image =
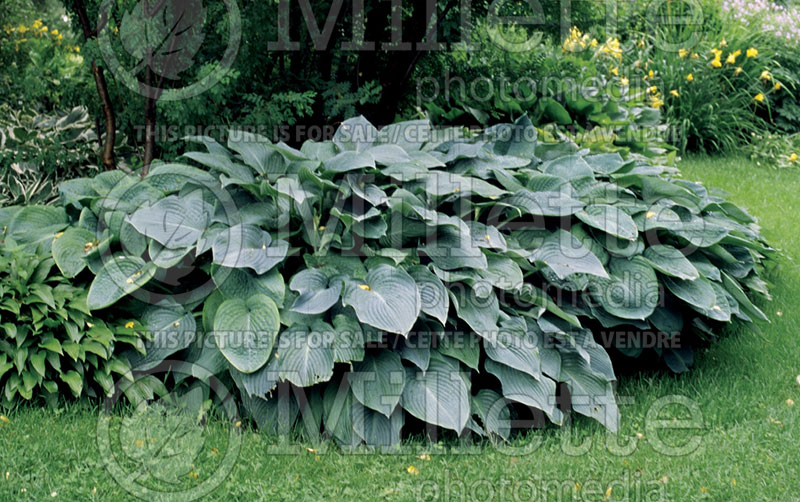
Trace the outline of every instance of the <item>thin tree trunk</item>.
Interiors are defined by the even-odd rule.
[[[153,85],[153,72],[149,63],[145,69],[145,84],[147,91],[145,106],[145,145],[143,165],[141,176],[143,178],[148,174],[150,165],[155,157],[155,150],[156,146],[155,142],[156,130],[156,102],[159,96],[155,95]]]
[[[108,89],[107,83],[104,76],[103,68],[97,65],[93,58],[91,64],[92,73],[103,110],[105,121],[105,134],[103,151],[101,159],[105,169],[112,170],[116,168],[114,156],[114,150],[116,130],[115,116]],[[96,37],[96,32],[91,27],[83,0],[74,0],[74,6],[80,22],[85,40],[88,41]]]

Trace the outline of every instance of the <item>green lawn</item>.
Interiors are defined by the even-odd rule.
[[[275,454],[270,438],[248,431],[242,433],[241,451],[230,475],[212,494],[209,500],[332,500],[704,500],[800,500],[796,482],[800,478],[800,384],[800,338],[798,331],[800,304],[800,231],[800,171],[759,169],[746,159],[697,157],[680,163],[685,176],[731,192],[733,200],[749,208],[760,220],[766,237],[785,254],[768,277],[773,284],[774,301],[764,306],[773,323],[755,328],[740,326],[730,329],[722,341],[697,356],[694,370],[679,377],[661,372],[622,378],[618,391],[631,403],[622,407],[623,423],[617,446],[607,447],[605,430],[588,420],[577,420],[571,428],[538,430],[502,450],[484,442],[477,449],[461,448],[445,454],[448,447],[416,441],[406,445],[402,454],[343,454],[328,446],[327,451],[306,451],[310,445],[289,446],[287,454]],[[105,470],[97,444],[97,411],[85,403],[56,411],[28,407],[8,414],[9,422],[0,421],[0,499],[5,500],[122,500],[130,498]],[[701,428],[654,431],[645,427],[647,412],[672,395],[696,405]],[[221,425],[213,426],[197,460],[185,482],[187,487],[205,479],[219,462],[227,440]],[[688,408],[674,405],[663,409],[657,418],[686,418]],[[665,446],[691,445],[689,454],[669,455]],[[633,452],[620,451],[632,442],[636,445]],[[786,399],[792,399],[799,404],[791,407]]]

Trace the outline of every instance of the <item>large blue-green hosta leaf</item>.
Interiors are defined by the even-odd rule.
[[[350,279],[345,284],[341,302],[346,306],[352,306],[360,322],[364,323],[385,331],[405,335],[410,331],[419,315],[421,308],[420,296],[414,279],[404,270],[383,264],[369,271],[364,281]]]
[[[155,204],[136,210],[127,220],[142,234],[155,240],[164,246],[171,249],[183,248],[194,245],[198,240],[206,228],[210,225],[213,209],[210,204],[198,197],[183,197],[172,195],[159,200]]]
[[[456,362],[447,361],[440,356],[431,359],[427,372],[421,372],[407,367],[406,384],[402,394],[401,405],[409,413],[422,421],[460,432],[465,428],[470,417],[470,397],[468,389]]]
[[[398,354],[389,350],[384,350],[375,355],[369,356],[354,366],[353,370],[349,377],[352,392],[358,401],[365,406],[386,416],[390,417],[399,402],[406,383],[406,373]]]
[[[230,268],[251,268],[259,275],[263,274],[285,259],[288,249],[288,243],[281,240],[273,242],[269,233],[254,225],[237,224],[223,231],[218,235],[212,245],[213,261],[217,264]]]
[[[214,317],[214,332],[217,344],[225,357],[237,370],[246,373],[252,373],[261,368],[267,361],[272,351],[273,345],[280,326],[280,316],[274,301],[266,295],[258,294],[245,300],[237,298],[224,301],[219,307]]]
[[[152,263],[145,263],[143,258],[127,256],[113,256],[106,259],[102,267],[95,277],[89,289],[87,302],[90,310],[95,310],[107,307],[142,287],[152,278],[156,271],[156,266]]]
[[[332,376],[334,363],[334,350],[332,346],[333,330],[328,324],[319,322],[311,328],[298,325],[294,325],[286,330],[281,334],[277,349],[279,372],[280,377],[302,387],[308,387],[317,383],[329,380]]]
[[[574,274],[582,273],[604,278],[608,278],[608,274],[599,259],[577,238],[572,233],[562,230],[558,230],[544,240],[540,247],[534,250],[529,257],[529,260],[547,266],[562,280]]]

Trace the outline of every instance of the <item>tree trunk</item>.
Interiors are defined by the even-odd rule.
[[[92,58],[91,65],[92,73],[103,110],[105,121],[105,136],[102,156],[101,158],[103,166],[108,170],[112,170],[116,168],[114,156],[114,150],[116,130],[115,116],[108,89],[107,83],[104,76],[103,68],[97,65],[96,61]],[[96,32],[91,27],[83,0],[74,0],[74,6],[79,19],[85,40],[88,41],[96,37]]]

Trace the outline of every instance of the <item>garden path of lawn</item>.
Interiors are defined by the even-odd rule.
[[[800,369],[800,170],[781,171],[758,168],[746,159],[693,157],[679,164],[686,178],[729,191],[734,201],[749,208],[760,219],[765,237],[786,254],[768,277],[773,284],[774,301],[764,307],[773,323],[754,329],[741,325],[729,330],[721,342],[697,355],[694,370],[678,377],[661,371],[622,378],[618,391],[632,402],[622,407],[621,445],[637,441],[635,451],[626,455],[605,446],[607,435],[598,424],[579,417],[571,428],[547,428],[515,441],[508,452],[483,442],[479,449],[443,454],[445,447],[415,441],[404,446],[405,454],[343,454],[334,448],[313,452],[307,444],[291,446],[292,455],[275,455],[269,448],[273,439],[244,430],[241,451],[232,472],[208,500],[319,501],[382,500],[656,500],[781,501],[800,500],[800,386],[796,380]],[[131,498],[106,472],[97,447],[97,411],[88,404],[75,404],[54,412],[29,406],[8,413],[9,422],[0,422],[0,500],[125,500]],[[645,428],[646,413],[671,395],[695,404],[702,416],[702,428],[658,432]],[[219,460],[213,444],[225,445],[223,425],[212,430],[185,484],[191,486],[194,474],[202,480]],[[688,408],[672,405],[661,410],[660,418],[685,418]],[[666,446],[697,445],[689,454],[666,455]],[[581,441],[588,441],[588,450],[581,452]],[[799,404],[790,407],[787,398]]]

